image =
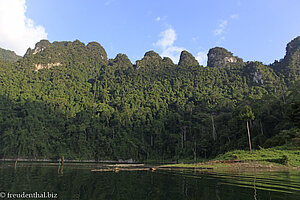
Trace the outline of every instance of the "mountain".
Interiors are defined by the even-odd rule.
[[[229,67],[233,65],[240,65],[244,62],[243,61],[242,59],[235,56],[233,56],[233,54],[227,50],[223,48],[219,47],[215,47],[215,48],[210,49],[207,55],[208,57],[207,66],[210,67],[222,68]]]
[[[95,42],[91,42],[86,45],[77,40],[73,42],[66,42],[68,41],[50,43],[50,42],[46,40],[42,40],[36,44],[34,49],[28,49],[24,57],[24,62],[31,67],[34,67],[34,70],[38,70],[46,68],[50,68],[56,66],[64,66],[74,64],[78,64],[80,63],[85,64],[89,63],[90,64],[95,65],[99,63],[107,63],[107,55],[104,49],[99,43]]]
[[[8,50],[7,50],[0,48],[0,60],[5,61],[11,62],[15,62],[21,58],[23,57],[16,55],[16,53],[12,51]]]
[[[199,66],[199,63],[198,62],[193,55],[186,51],[182,51],[180,57],[179,61],[178,66]]]
[[[298,74],[299,68],[298,57],[299,43],[297,38],[288,44],[287,53],[284,59],[269,66],[259,62],[245,62],[224,48],[218,47],[211,49],[208,54],[208,67],[200,66],[194,56],[186,51],[182,51],[178,65],[174,64],[170,58],[162,57],[154,51],[146,52],[142,59],[133,64],[125,54],[118,54],[114,59],[108,59],[104,48],[97,42],[85,44],[77,40],[73,42],[50,42],[46,40],[39,41],[33,49],[28,49],[24,57],[14,63],[0,62],[0,157],[5,158],[25,157],[30,158],[55,158],[62,155],[70,159],[125,159],[144,160],[149,159],[164,160],[191,159],[212,157],[233,149],[248,149],[248,142],[246,124],[241,117],[246,107],[251,109],[256,117],[249,123],[254,148],[282,145],[282,140],[295,145],[299,138],[299,117],[300,97],[298,89],[300,83]]]
[[[299,69],[300,62],[300,36],[298,37],[297,37],[287,44],[286,50],[286,54],[283,59],[282,58],[279,62],[277,61],[270,65],[271,69],[272,67],[276,73],[284,79],[285,79],[286,83],[289,85],[293,83],[300,78],[300,67]]]

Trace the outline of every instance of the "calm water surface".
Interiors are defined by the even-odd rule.
[[[162,199],[160,200],[175,199],[232,200],[246,200],[250,199],[271,200],[281,199],[292,200],[300,200],[300,171],[269,172],[242,172],[220,173],[189,170],[176,171],[158,170],[153,172],[149,171],[133,171],[107,172],[90,172],[96,166],[81,165],[77,166],[71,165],[65,165],[63,174],[58,173],[58,166],[53,166],[37,164],[19,164],[15,170],[13,163],[0,163],[0,195],[7,192],[14,193],[32,193],[36,192],[40,193],[44,192],[57,193],[59,199],[69,200],[78,199],[94,200],[95,199],[123,199],[127,200]]]

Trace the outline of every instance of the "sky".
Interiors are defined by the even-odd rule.
[[[0,47],[14,51],[19,55],[23,55],[29,47],[34,48],[35,43],[43,39],[47,39],[51,42],[56,41],[73,41],[77,39],[85,43],[93,41],[99,42],[105,49],[109,58],[113,58],[119,53],[125,53],[133,63],[142,58],[147,51],[153,50],[161,55],[169,57],[177,64],[181,51],[186,50],[193,54],[200,63],[205,66],[207,61],[207,53],[209,49],[217,46],[225,48],[245,61],[260,61],[265,64],[269,64],[284,57],[286,44],[294,38],[300,35],[300,0],[213,0],[209,1],[199,0],[154,0],[150,1],[140,0],[0,0]]]

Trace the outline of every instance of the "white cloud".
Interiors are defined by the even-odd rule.
[[[15,51],[19,55],[23,55],[29,47],[33,48],[36,42],[42,39],[47,39],[47,34],[42,26],[34,24],[34,21],[26,17],[25,12],[26,14],[26,0],[0,0],[0,47],[11,50]]]
[[[161,22],[166,20],[167,18],[167,16],[157,16],[155,19],[155,21]]]
[[[154,42],[154,46],[160,47],[162,51],[161,56],[166,57],[168,57],[172,59],[174,63],[178,63],[180,54],[184,49],[183,47],[174,46],[174,42],[175,42],[177,38],[175,30],[173,28],[169,28],[159,34],[160,39],[155,43]]]
[[[217,36],[223,34],[228,24],[228,21],[226,20],[221,20],[221,21],[218,26],[218,28],[213,31],[215,36]]]
[[[239,15],[237,14],[232,14],[230,17],[230,19],[239,19]]]
[[[176,34],[174,29],[172,28],[168,28],[170,29],[167,29],[159,34],[159,35],[161,39],[159,39],[156,43],[157,46],[162,46],[160,47],[165,48],[169,46],[172,46],[174,42],[176,39]]]
[[[207,62],[207,53],[205,52],[198,52],[196,58],[196,59],[199,63],[201,65],[206,66]]]
[[[171,46],[167,48],[162,50],[161,56],[166,57],[167,57],[171,58],[174,63],[178,63],[179,61],[180,54],[184,49],[185,48],[175,46]]]
[[[217,28],[214,30],[213,31],[214,36],[217,36],[218,37],[218,41],[216,43],[218,44],[223,43],[221,42],[225,40],[225,35],[227,27],[230,21],[239,19],[239,15],[237,14],[233,14],[231,15],[225,20],[220,20],[220,23],[219,23]]]

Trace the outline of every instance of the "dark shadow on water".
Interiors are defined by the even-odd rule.
[[[271,172],[255,174],[228,174],[188,171],[164,171],[156,170],[155,172],[149,171],[133,171],[107,172],[92,172],[88,169],[78,168],[66,165],[64,168],[63,176],[57,172],[57,166],[47,166],[24,164],[18,164],[17,170],[14,169],[13,163],[8,164],[0,163],[0,180],[1,190],[7,192],[14,193],[29,192],[27,193],[40,192],[52,192],[57,193],[60,199],[85,199],[89,200],[98,199],[196,199],[209,199],[226,200],[239,199],[243,200],[252,199],[299,199],[300,195],[300,172],[283,172],[279,173]],[[275,177],[284,182],[282,185],[278,185]],[[271,176],[274,180],[274,184],[269,181]]]

